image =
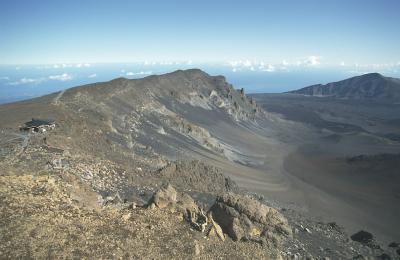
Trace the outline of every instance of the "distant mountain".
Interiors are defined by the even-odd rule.
[[[378,73],[369,73],[336,82],[329,83],[324,85],[320,84],[309,86],[301,89],[288,92],[287,93],[301,94],[303,95],[324,97],[327,96],[338,98],[351,99],[369,99],[382,100],[394,102],[400,102],[400,79],[394,78],[386,77]]]

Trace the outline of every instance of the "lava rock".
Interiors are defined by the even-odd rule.
[[[150,201],[150,205],[153,204],[160,209],[164,208],[168,208],[172,211],[182,212],[186,217],[190,217],[194,214],[199,214],[200,210],[198,206],[192,198],[188,194],[184,193],[180,193],[176,191],[174,187],[169,184],[167,186],[162,188],[154,194]]]
[[[279,212],[272,208],[267,206],[252,198],[232,193],[229,192],[217,197],[215,204],[211,208],[212,215],[215,221],[220,225],[224,232],[230,236],[233,240],[238,241],[244,239],[258,239],[261,237],[274,237],[277,242],[280,242],[284,237],[293,235],[287,220]]]
[[[164,208],[172,212],[178,212],[182,214],[184,219],[190,222],[194,228],[204,233],[206,227],[208,223],[208,219],[206,215],[200,207],[196,203],[191,196],[186,193],[181,193],[176,191],[169,183],[167,186],[162,188],[154,194],[152,198],[148,207],[151,209],[157,208],[164,209]]]
[[[154,195],[151,201],[153,203],[159,208],[165,208],[176,203],[177,201],[177,193],[175,189],[172,186],[168,184],[166,187],[162,188],[157,192]]]
[[[366,231],[362,230],[352,235],[351,238],[354,241],[359,242],[363,244],[368,244],[372,243],[374,239],[372,234]]]

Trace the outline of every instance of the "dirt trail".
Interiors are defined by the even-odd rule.
[[[29,141],[30,135],[29,133],[24,134],[22,133],[9,133],[10,135],[17,136],[15,137],[10,139],[4,140],[4,141],[0,143],[0,145],[3,145],[12,142],[16,140],[18,140],[22,139],[21,146],[24,150],[27,146]]]
[[[58,93],[58,95],[54,98],[52,103],[55,105],[58,105],[60,99],[65,92],[67,90],[62,90],[62,91]]]

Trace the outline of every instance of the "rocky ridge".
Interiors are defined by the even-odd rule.
[[[378,73],[369,73],[363,75],[354,77],[344,80],[323,85],[319,84],[288,92],[289,93],[298,94],[321,97],[331,97],[349,99],[374,100],[382,101],[399,102],[400,100],[400,80],[395,78],[385,77]]]

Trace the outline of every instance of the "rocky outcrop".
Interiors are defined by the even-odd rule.
[[[176,98],[178,102],[185,103],[208,110],[216,109],[224,111],[229,114],[230,117],[237,121],[251,121],[262,115],[262,109],[244,94],[244,88],[238,91],[233,88],[233,86],[226,81],[225,77],[221,76],[211,76],[199,70],[187,70],[185,71],[179,71],[169,74],[173,78],[185,76],[182,78],[189,79],[185,87],[178,91],[174,90],[172,96]]]
[[[245,239],[258,240],[267,239],[273,241],[274,244],[279,244],[285,237],[293,235],[287,220],[276,210],[263,204],[252,198],[232,193],[227,193],[218,197],[215,204],[211,208],[212,215],[217,223],[222,227],[223,231],[229,235],[232,239],[237,241]]]
[[[168,184],[167,186],[162,188],[156,192],[150,202],[150,208],[156,207],[162,209],[166,208],[173,212],[178,212],[182,214],[185,219],[191,223],[194,227],[200,231],[204,232],[206,226],[208,221],[207,217],[201,208],[199,208],[195,202],[188,194],[184,193],[177,192],[172,186]]]
[[[176,115],[174,116],[165,117],[164,120],[167,126],[171,128],[181,134],[197,141],[201,145],[207,148],[219,153],[223,153],[223,149],[219,141],[210,134],[208,130],[195,124],[190,122],[184,118]]]
[[[212,238],[212,237],[220,239],[223,241],[225,240],[225,236],[221,227],[218,223],[215,222],[212,216],[212,214],[210,214],[209,213],[208,218],[210,222],[210,227],[207,235]]]
[[[201,211],[195,202],[188,194],[184,193],[180,193],[175,190],[176,189],[169,184],[167,186],[162,188],[156,192],[151,200],[150,204],[153,204],[160,209],[165,208],[169,208],[187,215],[187,217],[190,217],[190,214],[197,213]]]
[[[200,161],[195,160],[193,161],[179,161],[170,163],[158,172],[158,177],[174,185],[183,189],[203,192],[220,193],[232,191],[236,193],[239,189],[236,183],[230,177],[225,177],[219,169],[213,166],[204,163]]]

